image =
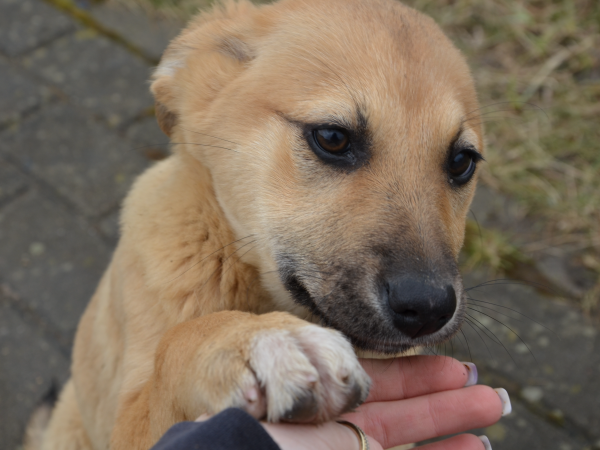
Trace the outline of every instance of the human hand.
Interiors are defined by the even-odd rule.
[[[452,358],[437,356],[413,356],[391,360],[361,360],[363,367],[371,377],[373,382],[369,398],[354,412],[342,417],[356,424],[385,448],[406,444],[492,425],[511,410],[507,392],[476,384],[478,372],[473,364],[469,367]],[[482,440],[475,436],[466,434],[421,447],[420,450],[482,450],[491,448],[486,438]]]
[[[477,375],[475,365],[469,367],[449,357],[414,356],[388,360],[360,360],[363,367],[372,378],[373,386],[367,401],[354,412],[345,415],[343,419],[358,425],[367,434],[370,450],[378,450],[491,425],[510,411],[510,401],[505,391],[498,392],[486,386],[475,386]],[[310,425],[279,423],[261,423],[282,450],[347,450],[360,448],[356,434],[349,428],[336,422],[328,422],[320,425]],[[491,450],[488,442],[473,435],[465,434],[421,447],[420,450]]]
[[[367,435],[371,450],[378,450],[491,425],[499,420],[501,416],[510,412],[510,401],[504,391],[498,392],[487,386],[475,386],[477,375],[475,366],[468,367],[452,358],[427,356],[416,356],[387,360],[361,360],[362,365],[372,378],[373,386],[368,400],[355,411],[342,417],[361,427]],[[330,422],[322,425],[262,424],[283,450],[345,450],[358,448],[358,439],[354,432],[347,427],[334,422]],[[487,440],[473,435],[465,434],[421,447],[420,450],[483,450],[491,449]]]

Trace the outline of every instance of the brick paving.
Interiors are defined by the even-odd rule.
[[[77,322],[110,257],[117,240],[119,204],[135,176],[156,159],[164,157],[166,140],[150,115],[152,104],[147,82],[152,64],[177,29],[174,24],[152,20],[141,14],[116,10],[108,4],[92,4],[82,11],[102,26],[90,28],[42,0],[0,0],[0,450],[18,450],[28,415],[53,384],[60,385],[68,378],[70,350]],[[474,292],[474,297],[506,308],[479,302],[479,312],[472,311],[480,325],[489,328],[475,331],[476,322],[464,328],[468,344],[460,337],[441,350],[477,361],[483,382],[506,387],[512,396],[516,412],[486,431],[496,450],[545,449],[570,450],[600,448],[600,360],[598,327],[582,316],[578,310],[566,302],[545,298],[528,286],[496,285]],[[473,286],[486,278],[484,274],[476,272],[466,276],[466,286]],[[536,360],[516,336],[482,311],[489,314],[517,332],[529,346]],[[514,309],[553,329],[554,333],[511,310]],[[489,209],[482,190],[483,202],[474,205],[476,212]],[[485,309],[492,307],[510,317]],[[492,332],[502,344],[495,343]]]

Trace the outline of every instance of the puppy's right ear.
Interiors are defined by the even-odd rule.
[[[179,120],[187,96],[193,92],[196,112],[205,109],[226,85],[243,71],[248,62],[254,58],[256,53],[257,38],[265,32],[266,19],[256,21],[259,11],[269,7],[257,7],[246,0],[241,0],[236,2],[230,1],[216,7],[211,11],[203,13],[193,19],[185,30],[169,45],[152,77],[151,90],[155,98],[155,112],[159,125],[164,133],[170,137]]]

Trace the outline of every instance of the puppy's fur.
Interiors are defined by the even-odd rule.
[[[475,177],[459,186],[448,174],[449,161],[464,149],[481,154],[484,146],[473,82],[463,58],[430,19],[393,0],[286,0],[258,8],[247,2],[230,3],[197,17],[170,45],[154,75],[152,86],[160,126],[172,138],[174,154],[138,178],[123,207],[121,241],[78,327],[73,357],[72,378],[64,388],[44,439],[44,449],[147,449],[174,423],[237,405],[259,418],[318,423],[333,418],[364,401],[370,384],[351,347],[382,353],[399,353],[417,345],[437,344],[455,333],[463,318],[464,294],[455,261],[463,241],[465,217],[475,189]],[[434,288],[450,286],[458,304],[444,327],[424,335],[405,333],[389,305],[397,295],[390,286],[404,286],[407,280]],[[353,146],[344,158],[314,152],[314,130],[326,126],[346,130]]]

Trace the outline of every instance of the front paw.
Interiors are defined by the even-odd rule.
[[[308,324],[294,329],[265,329],[255,335],[250,345],[248,371],[243,378],[238,400],[249,413],[258,418],[266,417],[269,421],[322,422],[332,419],[355,408],[365,400],[369,391],[370,379],[361,366],[350,344],[339,332]]]

